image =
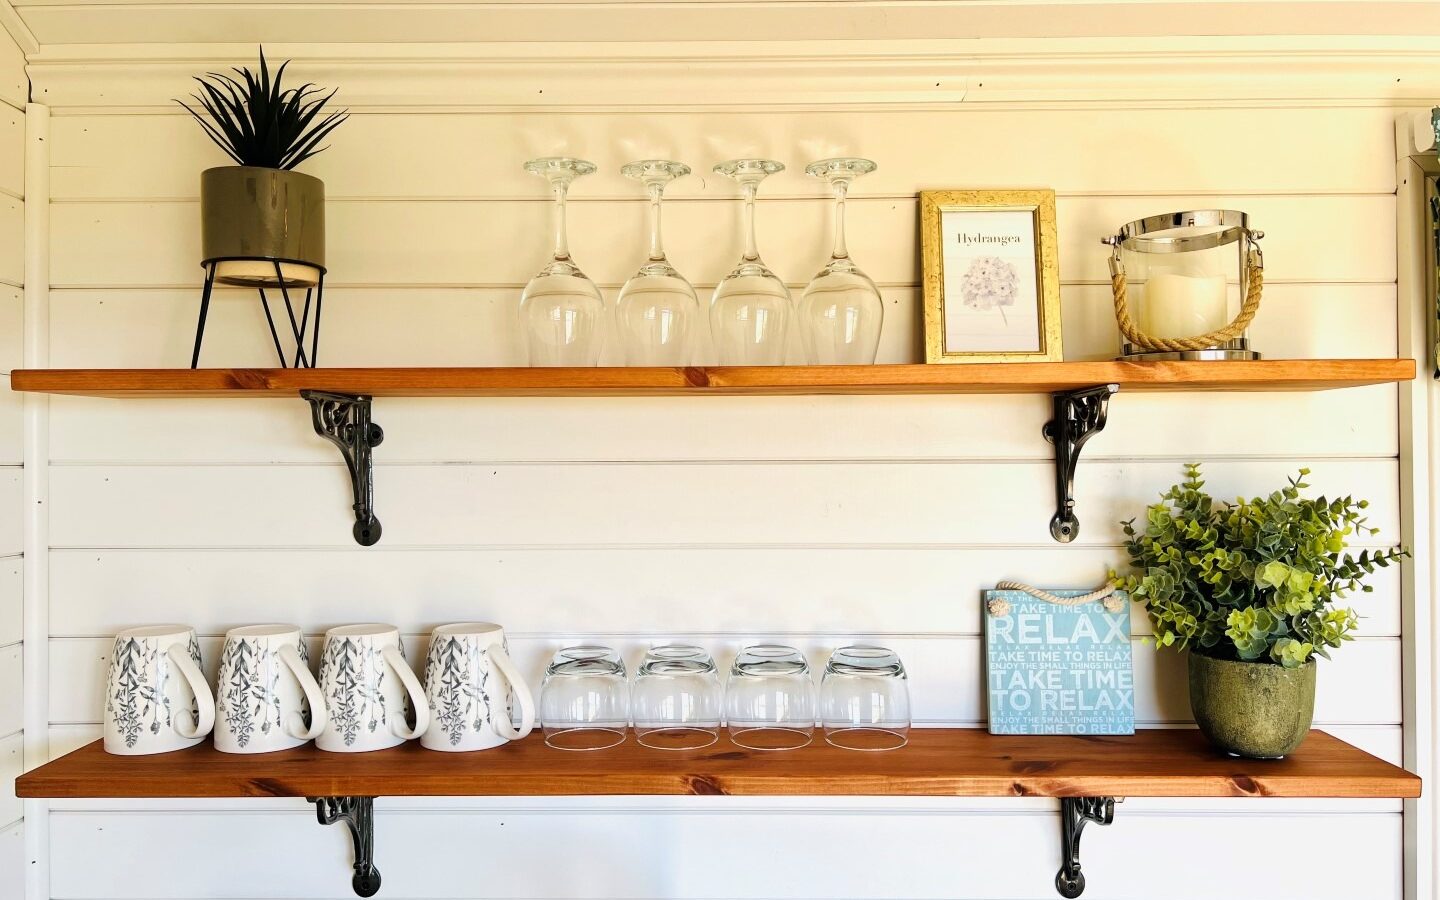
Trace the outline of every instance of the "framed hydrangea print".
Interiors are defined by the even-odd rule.
[[[1054,192],[1049,190],[992,190],[984,191],[927,191],[920,193],[926,359],[928,363],[1022,361],[1057,361],[1062,359]]]

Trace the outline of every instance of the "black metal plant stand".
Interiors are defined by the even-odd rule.
[[[294,305],[282,274],[282,263],[293,261],[266,258],[262,260],[212,259],[205,262],[206,275],[203,289],[191,364],[192,370],[198,367],[209,307],[215,283],[218,265],[223,262],[236,261],[260,261],[273,263],[278,288],[281,293],[295,349],[293,359],[288,360],[281,342],[265,287],[256,287],[269,326],[280,367],[314,368],[317,364],[325,270],[310,263],[298,263],[318,271],[317,285],[305,290],[304,301],[300,316],[297,321]],[[305,346],[308,333],[310,347],[307,354]],[[314,303],[313,321],[311,316],[312,296]]]
[[[1062,865],[1055,879],[1056,889],[1062,897],[1072,900],[1081,896],[1085,889],[1086,884],[1079,860],[1080,837],[1086,824],[1092,822],[1105,826],[1113,822],[1116,800],[1112,797],[1061,798],[1062,854]]]
[[[1078,534],[1079,522],[1074,512],[1074,478],[1080,450],[1090,437],[1104,429],[1107,420],[1109,399],[1119,390],[1118,384],[1109,384],[1073,391],[1052,393],[1052,418],[1043,428],[1044,438],[1054,445],[1056,510],[1050,524],[1050,532],[1055,540],[1062,543],[1072,542]]]
[[[316,805],[317,820],[321,825],[345,824],[350,832],[354,848],[354,858],[352,884],[355,893],[361,897],[372,897],[380,890],[381,876],[373,861],[374,822],[373,797],[342,796],[332,797],[306,798]]]

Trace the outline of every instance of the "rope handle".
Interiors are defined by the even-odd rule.
[[[1117,586],[1107,585],[1085,594],[1073,597],[1062,597],[1024,583],[1005,580],[997,583],[996,590],[1006,590],[1023,592],[1040,600],[1058,605],[1069,607],[1101,600],[1104,609],[1111,613],[1119,613],[1124,607],[1124,599],[1116,594]],[[1010,604],[1002,598],[994,598],[987,602],[987,608],[990,614],[999,617],[1009,615]]]
[[[1199,336],[1184,338],[1159,338],[1151,336],[1142,331],[1131,315],[1128,302],[1128,281],[1123,266],[1118,260],[1118,249],[1110,261],[1115,313],[1120,330],[1127,340],[1133,345],[1149,351],[1168,351],[1172,352],[1210,349],[1241,337],[1249,326],[1259,309],[1263,287],[1263,259],[1257,247],[1250,250],[1246,267],[1246,291],[1239,314],[1226,326]]]

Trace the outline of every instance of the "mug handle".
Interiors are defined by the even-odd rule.
[[[322,691],[314,676],[300,656],[295,646],[288,644],[281,646],[278,652],[280,658],[302,688],[311,711],[311,724],[308,731],[303,729],[303,717],[298,710],[291,713],[291,723],[285,723],[285,730],[292,738],[309,741],[318,737],[324,730],[328,722],[328,712]]]
[[[521,709],[521,727],[517,732],[508,715],[492,715],[492,725],[497,734],[508,740],[519,740],[530,734],[535,724],[535,709],[532,695],[523,678],[503,647],[494,644],[488,651],[491,659],[494,663],[498,672],[518,701]]]
[[[405,740],[411,740],[419,737],[429,728],[430,716],[429,704],[423,686],[398,649],[392,646],[385,646],[382,651],[383,658],[401,680],[415,714],[415,726],[412,730],[405,727],[403,719],[394,720],[391,729],[395,735]]]
[[[189,654],[188,649],[177,642],[171,645],[166,652],[167,658],[174,663],[193,691],[198,705],[198,719],[193,729],[182,728],[177,718],[174,729],[183,738],[190,739],[203,737],[213,731],[215,712],[215,700],[209,685],[203,674]]]

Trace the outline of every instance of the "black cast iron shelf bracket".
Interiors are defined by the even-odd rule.
[[[1080,839],[1085,825],[1090,821],[1106,827],[1113,822],[1116,802],[1115,797],[1061,797],[1062,865],[1056,876],[1055,883],[1056,889],[1061,896],[1070,900],[1080,897],[1085,889],[1086,883],[1079,859]]]
[[[1062,543],[1072,542],[1078,534],[1079,522],[1075,514],[1074,481],[1080,450],[1090,437],[1104,429],[1107,420],[1109,399],[1119,390],[1119,384],[1107,384],[1074,391],[1052,393],[1052,417],[1043,428],[1043,436],[1054,446],[1056,510],[1050,524],[1050,532],[1055,540]]]
[[[317,820],[321,825],[345,824],[350,832],[354,849],[352,885],[354,892],[361,897],[372,897],[380,890],[381,876],[373,862],[374,820],[374,797],[342,796],[306,798],[310,802],[315,803]]]
[[[310,404],[315,432],[335,444],[340,450],[350,474],[354,501],[355,524],[352,531],[356,542],[363,546],[372,546],[380,539],[382,531],[380,522],[374,513],[372,449],[383,441],[383,429],[372,421],[372,400],[371,396],[342,394],[304,389],[300,395]]]

